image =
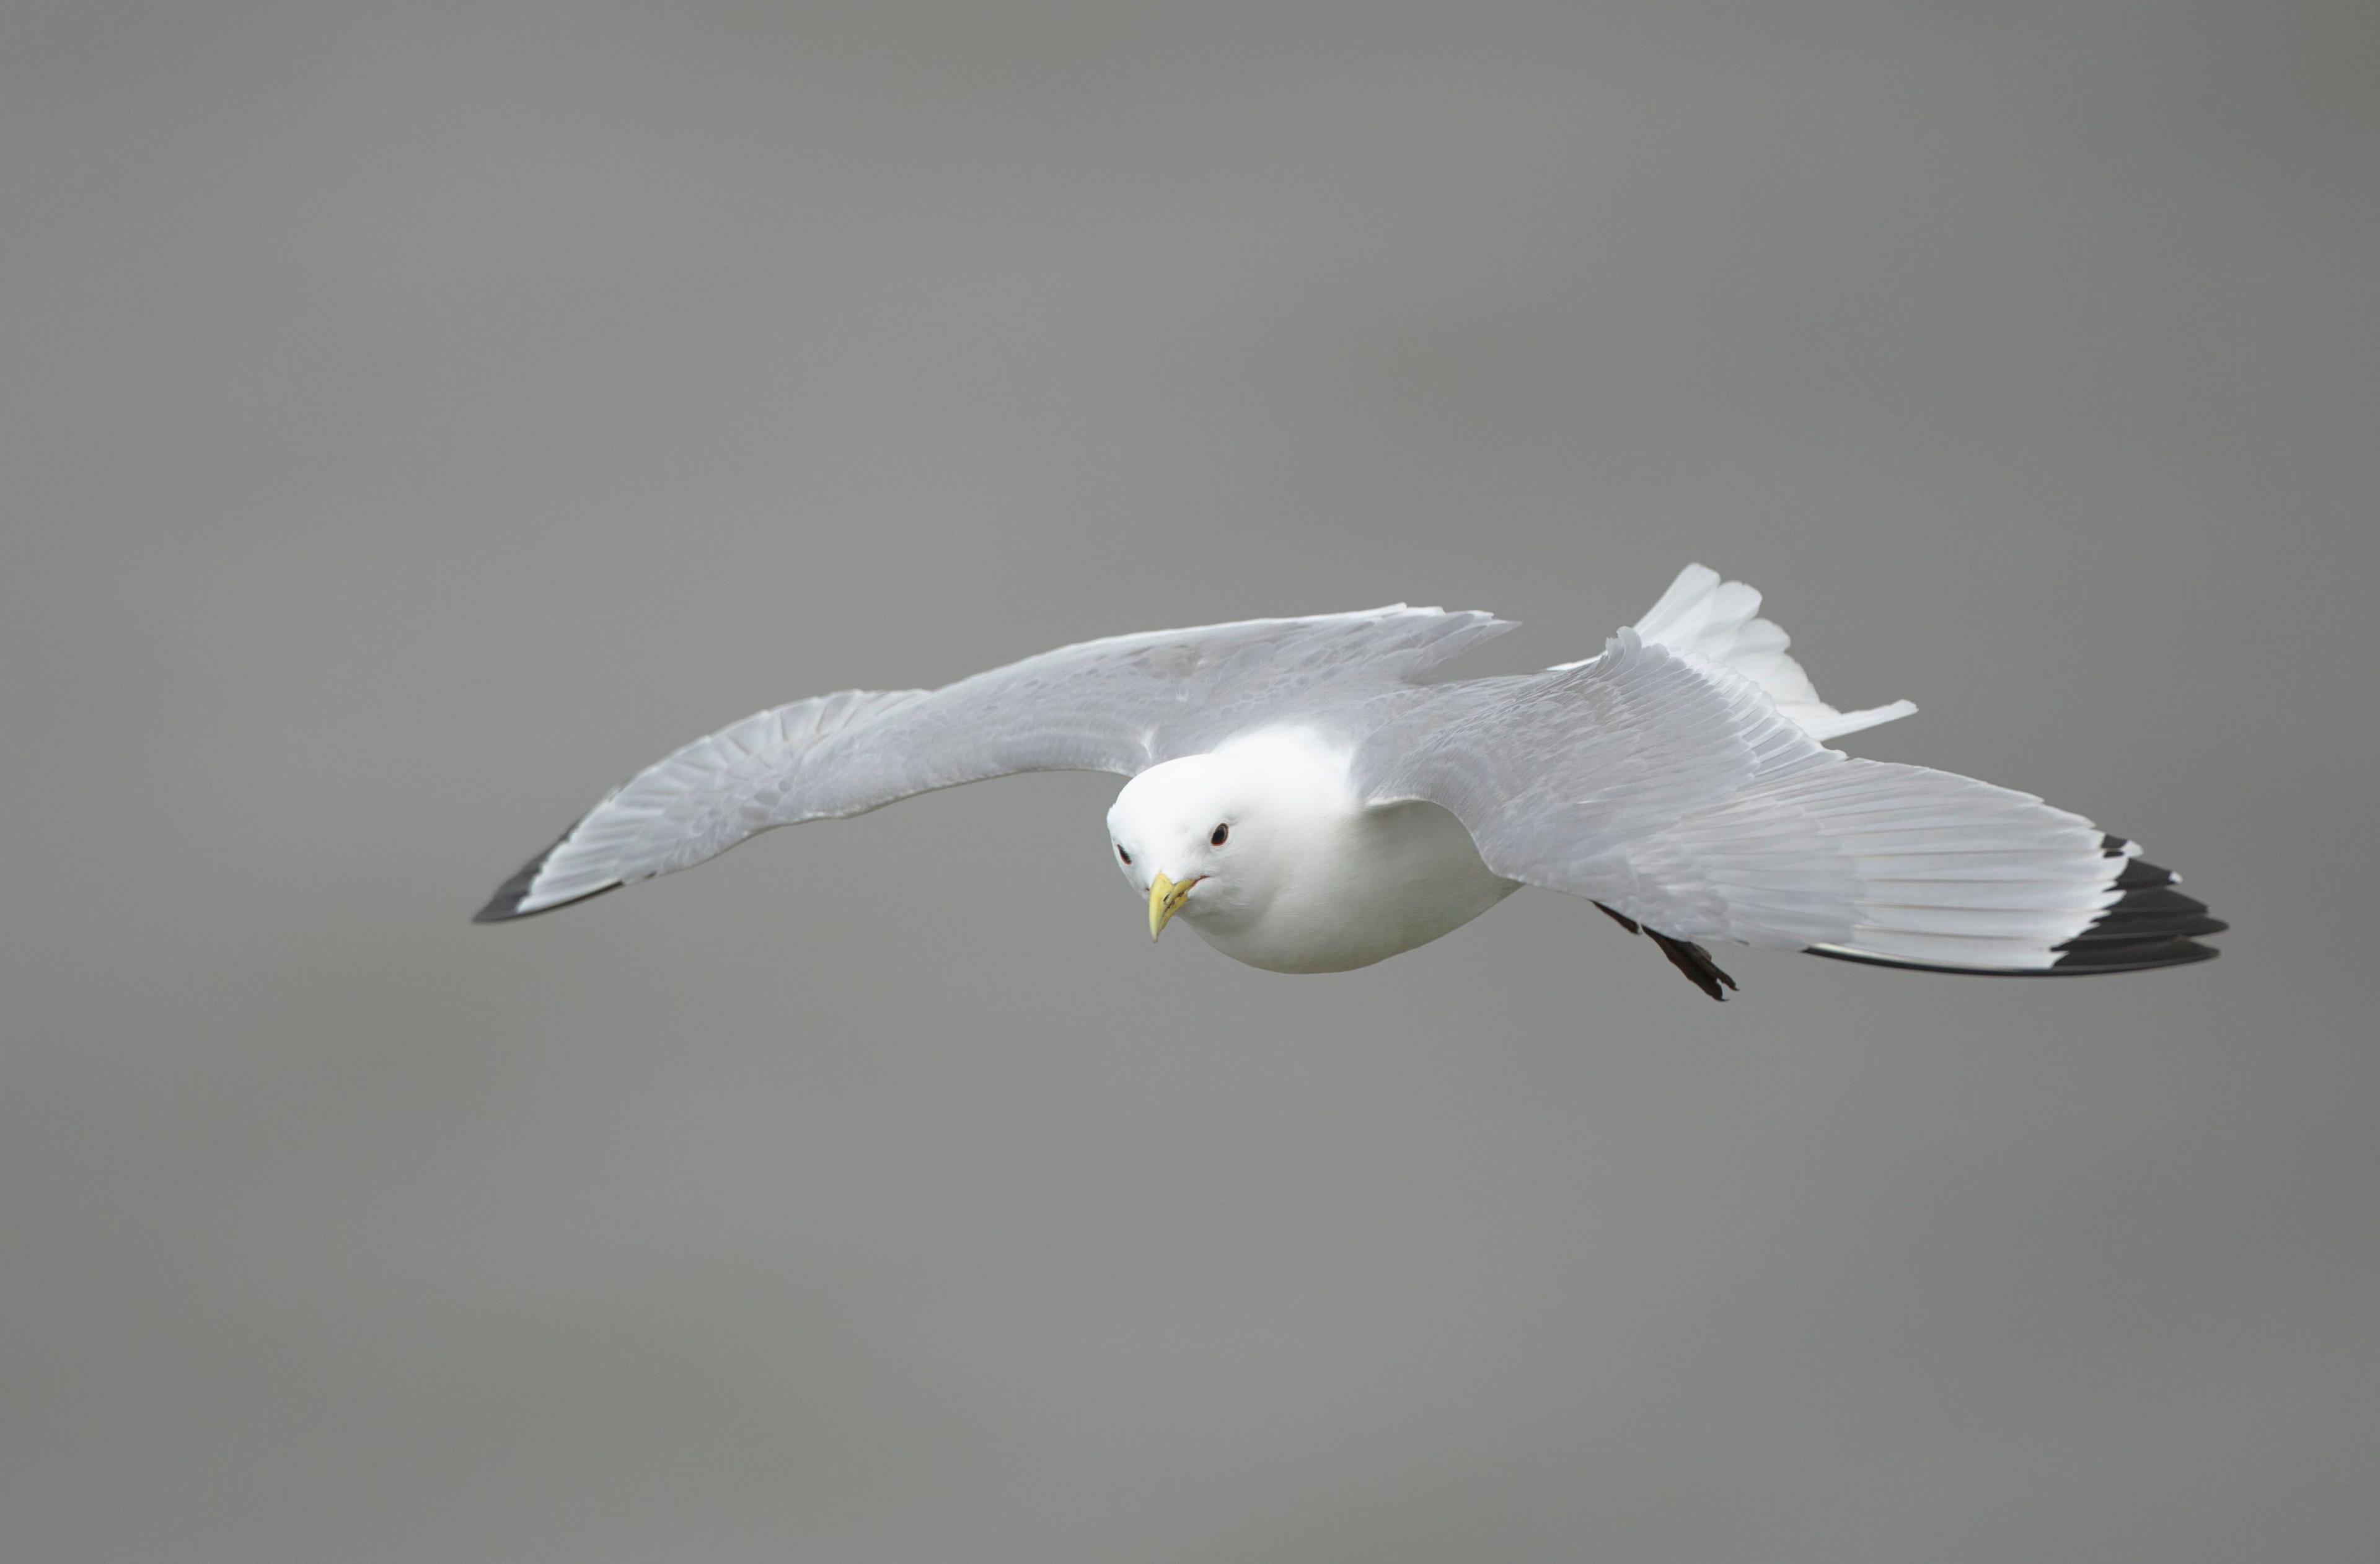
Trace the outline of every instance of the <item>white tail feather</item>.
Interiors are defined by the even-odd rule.
[[[1694,563],[1682,570],[1658,601],[1633,626],[1643,641],[1691,654],[1746,677],[1767,693],[1781,713],[1813,738],[1822,742],[1912,714],[1917,708],[1906,699],[1848,713],[1824,703],[1805,672],[1787,651],[1791,638],[1773,621],[1756,617],[1763,596],[1743,582],[1725,581],[1708,567]]]

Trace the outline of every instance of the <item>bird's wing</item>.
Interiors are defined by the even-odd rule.
[[[1993,973],[2115,971],[2202,959],[2216,953],[2188,938],[2223,927],[2126,843],[2032,796],[1946,772],[1857,758],[1823,746],[1757,679],[1688,647],[1659,644],[1633,628],[1621,631],[1599,658],[1532,675],[1466,682],[1411,692],[1358,750],[1354,775],[1369,802],[1437,802],[1463,820],[1490,869],[1508,878],[1590,898],[1677,940],[1726,940],[1911,966]]]
[[[841,692],[762,711],[683,747],[624,783],[503,886],[477,917],[492,922],[537,913],[707,859],[761,830],[799,821],[858,814],[920,793],[1006,774],[1037,770],[1103,770],[1127,776],[1281,715],[1402,688],[1464,649],[1512,627],[1489,615],[1395,605],[1372,611],[1135,634],[1065,647],[931,690]]]

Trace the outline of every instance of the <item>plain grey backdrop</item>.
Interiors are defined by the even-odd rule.
[[[454,5],[14,0],[0,16],[0,1553],[37,1561],[979,1560],[2365,1561],[2380,1534],[2380,1066],[2372,1002],[2374,599],[2380,577],[2380,30],[2370,5],[2010,3]],[[766,839],[702,869],[510,928],[466,921],[490,889],[615,781],[694,734],[805,693],[937,683],[1063,641],[1151,625],[1417,600],[1524,619],[1488,669],[1589,655],[1694,559],[1758,584],[1829,698],[1924,709],[1850,746],[2029,788],[2143,842],[2236,926],[2212,966],[2077,982],[1961,981],[1733,951],[1740,999],[1714,1006],[1585,904],[1529,891],[1446,940],[1355,976],[1289,979],[1238,967],[1184,934],[1155,946],[1104,855],[1105,778],[1020,777]]]

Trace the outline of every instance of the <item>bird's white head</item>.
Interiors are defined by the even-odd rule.
[[[1335,765],[1305,743],[1245,743],[1161,763],[1134,777],[1117,797],[1107,817],[1111,855],[1129,883],[1147,899],[1152,940],[1177,913],[1208,933],[1258,918],[1293,879],[1323,816],[1343,809],[1343,763]]]

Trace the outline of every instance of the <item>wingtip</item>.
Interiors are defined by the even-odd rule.
[[[2050,975],[2095,975],[2155,970],[2214,960],[2223,952],[2217,948],[2202,944],[2188,936],[2179,936],[2156,941],[2067,950],[2048,971]],[[2219,932],[2228,926],[2209,918],[2204,933]]]
[[[2155,970],[2215,960],[2222,952],[2198,940],[2228,930],[2228,924],[2212,915],[2205,904],[2176,889],[2180,877],[2142,856],[2138,845],[2119,836],[2103,835],[2100,851],[2113,871],[2106,885],[2120,893],[2079,933],[2051,950],[2046,965],[1983,968],[1898,960],[1855,951],[1809,947],[1806,952],[1839,960],[1918,971],[2017,976],[2095,976]]]
[[[571,835],[566,831],[555,843],[531,859],[500,886],[492,898],[472,915],[473,924],[494,924],[518,920],[577,903],[619,888],[621,882],[616,880],[584,893],[525,911],[523,906],[546,863]]]
[[[554,849],[550,847],[534,857],[501,885],[488,902],[472,915],[474,924],[491,924],[504,922],[524,915],[521,907],[544,864]]]
[[[2082,974],[2143,970],[2203,962],[2220,954],[2219,950],[2197,943],[2197,939],[2227,931],[2228,924],[2211,915],[2207,905],[2176,889],[2180,877],[2143,857],[2137,845],[2123,838],[2104,834],[2101,852],[2123,866],[2108,884],[2121,893],[2085,928],[2058,948],[2052,972]]]
[[[523,910],[521,905],[526,894],[514,892],[510,882],[474,915],[471,920],[474,924],[499,924],[538,916],[567,907],[576,906],[621,888],[622,881],[613,881],[595,890],[537,908]]]

